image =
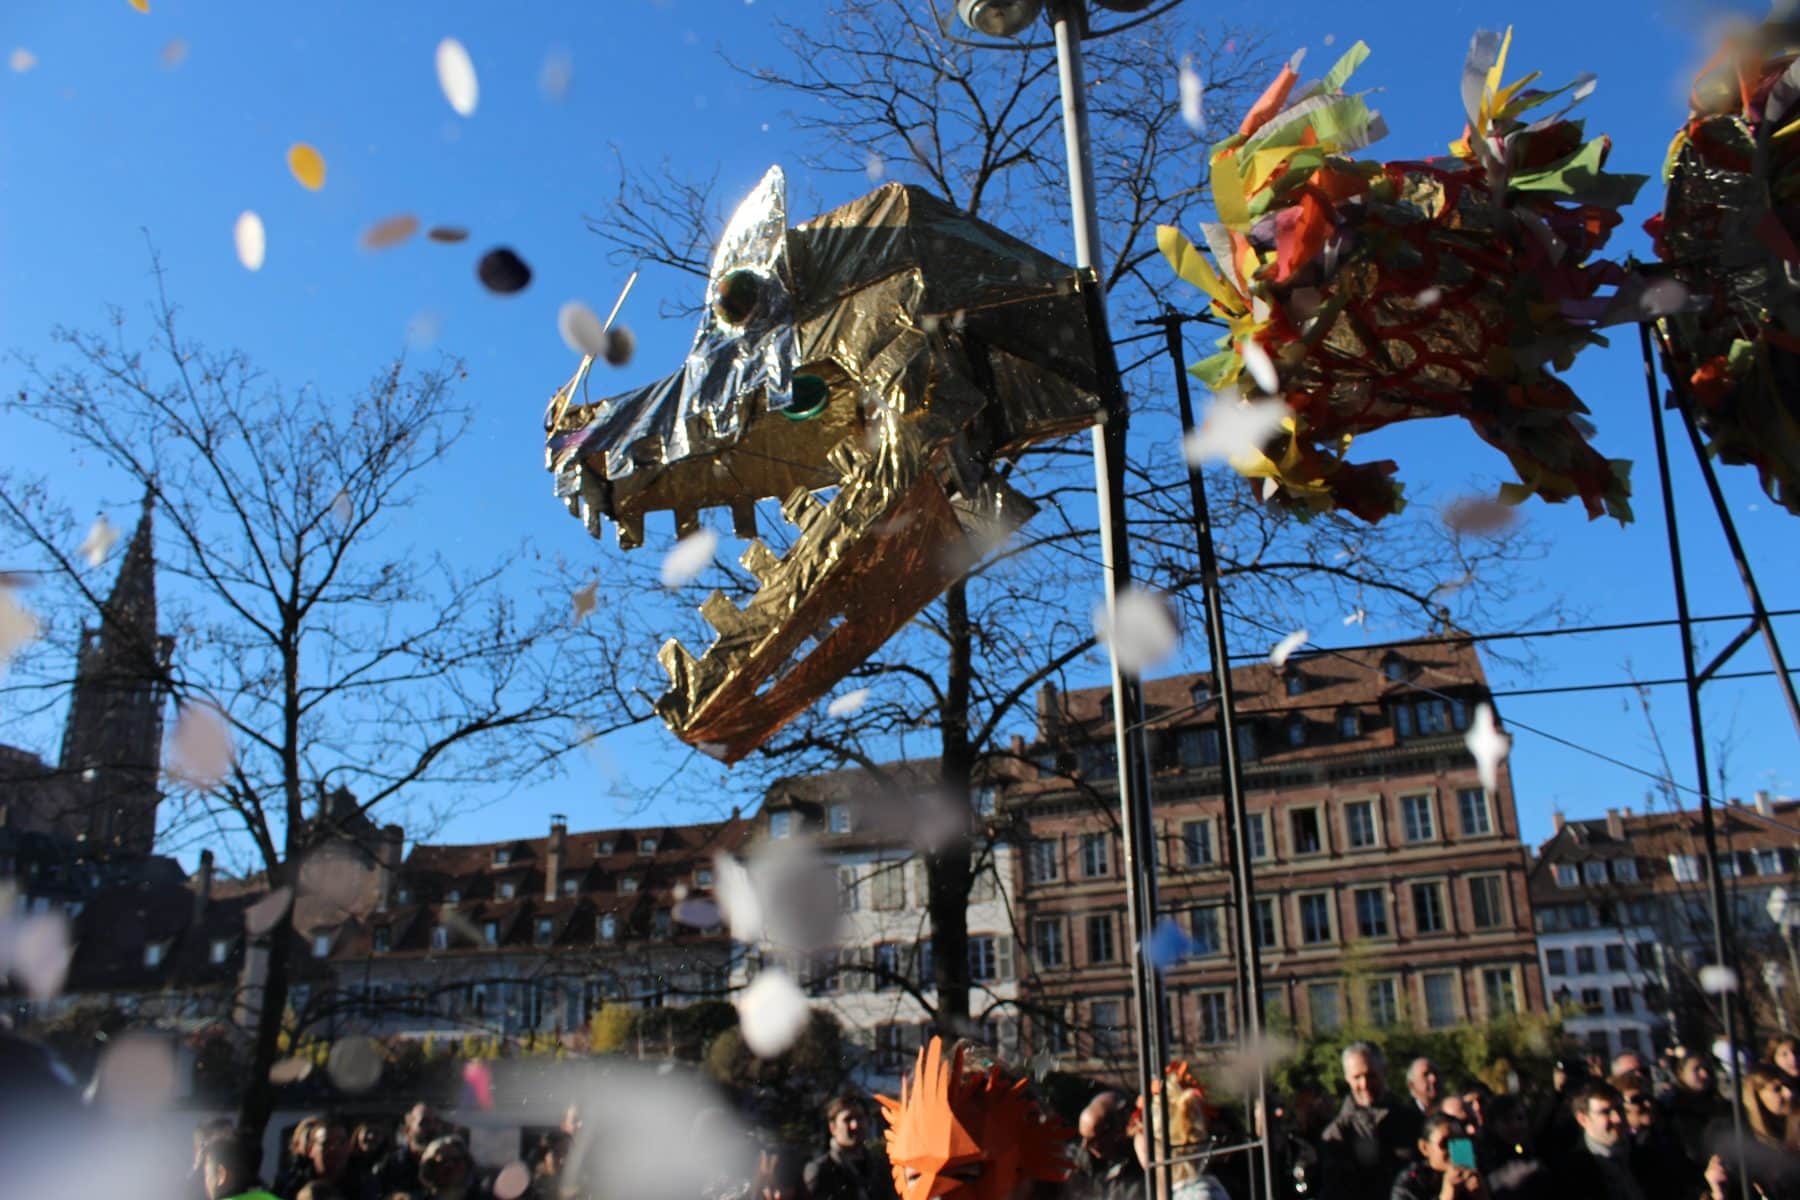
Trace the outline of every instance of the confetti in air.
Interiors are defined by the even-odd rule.
[[[476,110],[479,96],[478,82],[474,66],[466,49],[458,39],[445,38],[437,46],[435,59],[437,78],[441,89],[450,106],[462,117],[471,117]]]
[[[14,49],[8,58],[10,69],[17,73],[23,74],[34,68],[37,64],[37,58],[31,51],[22,47]]]
[[[1240,353],[1246,368],[1261,391],[1272,396],[1278,396],[1282,393],[1279,375],[1266,349],[1254,338],[1245,338],[1239,344]]]
[[[495,1200],[520,1200],[532,1187],[532,1174],[530,1169],[523,1161],[514,1161],[503,1167],[495,1177],[491,1189]]]
[[[1516,507],[1488,497],[1466,497],[1452,502],[1445,510],[1443,519],[1447,527],[1457,533],[1479,536],[1493,535],[1503,531],[1514,523],[1518,515]]]
[[[1344,626],[1359,625],[1365,625],[1367,616],[1365,609],[1358,607],[1344,617],[1343,622]]]
[[[1271,665],[1277,668],[1283,667],[1294,653],[1307,643],[1310,635],[1306,629],[1299,629],[1287,635],[1271,649],[1268,660]]]
[[[381,1044],[372,1038],[364,1036],[352,1036],[339,1039],[331,1045],[326,1064],[326,1070],[331,1080],[340,1090],[350,1093],[367,1092],[379,1082],[385,1065],[385,1057]]]
[[[1110,614],[1104,601],[1094,607],[1093,619],[1096,636],[1102,644],[1110,645],[1121,669],[1134,674],[1141,674],[1165,661],[1176,652],[1180,635],[1168,601],[1161,593],[1132,585],[1119,592]]]
[[[340,489],[335,495],[331,503],[330,512],[335,521],[342,527],[348,527],[351,523],[354,515],[352,503],[346,492]]]
[[[498,247],[487,252],[478,263],[478,279],[488,290],[501,295],[515,294],[528,286],[532,278],[532,270],[514,251],[506,247]]]
[[[538,84],[543,96],[552,101],[561,101],[566,94],[572,80],[573,65],[571,56],[567,50],[555,49],[548,54],[540,70]]]
[[[1476,762],[1480,779],[1484,788],[1491,792],[1496,790],[1498,785],[1498,769],[1508,756],[1512,738],[1497,727],[1494,711],[1489,703],[1482,702],[1477,704],[1470,727],[1465,735],[1465,743]]]
[[[569,301],[562,305],[558,314],[558,331],[566,345],[574,352],[595,357],[602,357],[606,350],[606,331],[601,321],[589,307],[577,301]]]
[[[682,539],[671,549],[661,565],[660,577],[663,587],[672,589],[689,584],[713,562],[718,543],[718,534],[709,528],[703,528]]]
[[[410,214],[401,214],[376,222],[364,231],[359,242],[361,248],[366,251],[380,250],[401,244],[413,237],[420,227],[418,218]]]
[[[635,354],[636,343],[635,336],[629,329],[622,326],[614,326],[606,330],[605,344],[601,357],[611,366],[617,367],[627,365]]]
[[[1739,984],[1737,973],[1732,967],[1714,964],[1701,967],[1699,975],[1700,988],[1708,995],[1718,995],[1737,992]]]
[[[94,521],[79,548],[78,552],[90,567],[98,567],[103,563],[120,537],[119,532],[102,513]]]
[[[295,180],[310,191],[319,191],[324,187],[326,179],[326,166],[324,158],[316,148],[306,143],[294,143],[287,153],[287,165]]]
[[[688,897],[679,901],[672,911],[672,919],[678,923],[698,929],[707,930],[719,927],[723,922],[722,915],[718,905],[712,901],[699,897]]]
[[[171,740],[167,773],[172,778],[201,790],[209,790],[218,785],[232,764],[234,753],[230,731],[223,714],[213,705],[203,702],[192,702],[181,705]]]
[[[4,676],[5,668],[15,654],[26,645],[35,640],[38,635],[39,626],[35,616],[15,600],[13,587],[0,585],[0,676]]]
[[[113,1115],[123,1117],[143,1117],[160,1111],[174,1098],[177,1082],[176,1063],[171,1042],[166,1038],[148,1034],[128,1033],[109,1041],[97,1065],[94,1086],[94,1101]]]
[[[253,211],[244,211],[236,220],[233,231],[234,244],[238,260],[245,269],[254,272],[260,270],[265,260],[266,246],[266,236],[262,219]]]
[[[804,1029],[810,1017],[810,1008],[805,995],[786,972],[779,969],[765,969],[737,999],[742,1036],[747,1047],[760,1058],[774,1058],[790,1047]]]
[[[429,240],[443,244],[456,244],[467,240],[469,233],[465,228],[453,226],[435,226],[428,230],[426,235]]]
[[[0,981],[9,976],[35,1001],[49,1001],[61,992],[73,951],[67,917],[58,911],[15,916],[19,909],[14,891],[9,887],[0,889]]]
[[[1185,123],[1197,134],[1205,131],[1204,96],[1204,81],[1194,67],[1191,56],[1183,56],[1178,77],[1181,115]]]
[[[287,911],[292,901],[292,888],[285,885],[274,890],[251,906],[245,912],[246,931],[252,936],[260,936],[270,931]]]
[[[1185,437],[1183,445],[1185,459],[1192,467],[1227,461],[1236,456],[1258,452],[1271,437],[1280,432],[1288,411],[1285,401],[1278,399],[1245,402],[1234,393],[1221,393],[1215,397],[1199,426]]]
[[[1143,945],[1145,957],[1159,970],[1166,970],[1191,954],[1195,944],[1175,919],[1166,917],[1159,921],[1144,941]]]
[[[728,923],[732,940],[746,944],[754,944],[762,940],[763,932],[762,906],[747,868],[732,855],[722,853],[715,856],[715,888],[719,904]]]
[[[885,174],[885,161],[880,155],[871,150],[867,153],[865,161],[865,175],[872,182],[879,182]]]
[[[178,68],[187,58],[189,50],[188,44],[184,40],[177,38],[171,40],[164,45],[159,54],[159,62],[164,69],[171,70]]]
[[[865,687],[856,689],[832,700],[827,708],[827,717],[840,718],[852,715],[860,710],[866,702],[871,690]]]
[[[128,0],[129,5],[134,9],[140,13],[147,14],[150,12],[150,5],[149,0]]]
[[[576,590],[572,595],[572,601],[574,613],[573,622],[578,624],[594,612],[597,606],[597,581]]]

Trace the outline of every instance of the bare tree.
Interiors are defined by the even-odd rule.
[[[860,768],[876,792],[904,792],[890,765],[906,758],[936,762],[942,793],[967,810],[975,789],[1019,758],[1010,735],[1031,730],[1038,691],[1098,666],[1091,607],[1099,597],[1090,451],[1084,438],[1032,449],[1009,477],[1041,510],[1024,532],[957,582],[904,633],[852,673],[870,698],[850,716],[806,715],[763,747],[752,768],[768,781],[826,770]],[[1055,59],[1044,47],[1010,53],[974,48],[949,35],[948,17],[916,0],[840,0],[805,26],[780,25],[785,54],[775,63],[737,67],[791,106],[788,119],[809,138],[812,171],[915,182],[970,212],[1050,246],[1068,214]],[[1090,104],[1109,303],[1116,334],[1186,296],[1167,273],[1154,244],[1157,223],[1193,226],[1204,210],[1204,136],[1182,120],[1176,81],[1183,62],[1205,79],[1209,132],[1220,136],[1271,71],[1253,31],[1197,28],[1168,16],[1089,43]],[[1477,620],[1506,595],[1505,568],[1537,551],[1518,530],[1478,541],[1461,538],[1429,518],[1395,519],[1373,530],[1336,517],[1301,524],[1263,509],[1235,482],[1214,485],[1221,550],[1236,612],[1274,617],[1326,604],[1415,627],[1448,619]],[[1134,421],[1130,497],[1140,575],[1198,613],[1197,570],[1177,436],[1168,417],[1167,366],[1154,356],[1125,368]],[[720,207],[711,189],[664,164],[659,173],[625,174],[614,204],[591,222],[618,262],[658,266],[704,278]],[[953,1026],[971,1017],[966,915],[976,843],[958,840],[926,847],[936,1019]],[[749,591],[755,581],[728,571],[727,590]],[[1248,644],[1270,644],[1257,623]]]
[[[171,780],[174,824],[246,838],[270,889],[299,888],[301,866],[318,846],[345,838],[345,826],[414,798],[429,805],[473,788],[492,794],[556,764],[577,718],[601,732],[643,719],[648,709],[634,693],[608,694],[607,673],[582,667],[604,649],[605,629],[572,621],[568,585],[539,575],[522,549],[475,568],[403,543],[411,529],[427,540],[458,514],[427,508],[429,480],[468,426],[468,412],[453,399],[462,368],[452,359],[417,368],[396,358],[350,396],[280,388],[239,352],[212,350],[185,335],[158,263],[150,330],[136,341],[118,309],[105,332],[56,331],[53,361],[22,357],[25,385],[9,406],[56,432],[73,454],[153,495],[158,533],[158,579],[177,616],[177,650],[154,669],[185,714],[216,711],[235,752],[185,782]],[[47,644],[6,677],[7,709],[16,713],[61,700],[69,687],[67,632],[106,612],[74,547],[80,531],[45,486],[14,472],[0,479],[0,528],[50,583],[40,604],[67,600]],[[269,1082],[297,944],[292,906],[270,927],[242,1123],[259,1131],[269,1116]],[[354,808],[330,821],[307,816],[308,796],[341,789],[354,794]]]

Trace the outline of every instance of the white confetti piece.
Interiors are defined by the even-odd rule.
[[[9,56],[9,67],[16,73],[22,74],[31,71],[37,64],[37,58],[31,51],[23,47],[14,49]]]
[[[723,922],[719,906],[712,901],[699,897],[688,897],[681,900],[672,910],[672,919],[678,923],[698,929],[707,930],[719,927]]]
[[[1189,465],[1199,466],[1261,451],[1264,444],[1281,430],[1288,413],[1286,402],[1278,398],[1247,402],[1230,393],[1222,393],[1213,400],[1199,426],[1187,435],[1183,444],[1184,455]]]
[[[90,567],[97,567],[101,565],[119,539],[120,533],[103,514],[97,516],[79,547],[78,552]]]
[[[861,709],[869,698],[870,688],[862,687],[833,699],[827,707],[827,717],[840,718],[852,715]]]
[[[566,345],[575,352],[596,357],[603,357],[607,349],[606,331],[599,318],[586,305],[576,301],[569,301],[561,306],[558,315],[558,331]]]
[[[143,1034],[126,1034],[109,1042],[98,1063],[94,1091],[96,1102],[114,1115],[140,1117],[155,1113],[166,1107],[174,1097],[176,1085],[176,1065],[172,1046],[166,1038]]]
[[[1264,478],[1260,494],[1263,501],[1267,502],[1273,499],[1279,491],[1279,482],[1274,476]]]
[[[865,161],[865,175],[871,183],[879,182],[885,174],[885,161],[880,155],[871,150],[867,153]]]
[[[671,549],[661,565],[660,579],[665,588],[678,588],[691,582],[712,563],[718,544],[718,534],[713,529],[703,528],[682,539]]]
[[[531,1169],[523,1161],[513,1161],[502,1168],[495,1177],[491,1189],[495,1200],[518,1200],[530,1190],[532,1179]]]
[[[0,915],[0,978],[8,973],[33,1000],[43,1002],[51,1000],[61,992],[73,953],[67,918],[59,912],[33,914],[16,921]]]
[[[1240,355],[1253,380],[1262,392],[1271,396],[1279,396],[1282,390],[1278,371],[1266,350],[1253,336],[1238,343]]]
[[[458,114],[466,118],[472,116],[476,110],[479,94],[478,82],[474,66],[465,47],[456,38],[445,38],[437,45],[435,59],[438,83],[447,101]]]
[[[719,904],[728,923],[732,940],[746,944],[760,943],[763,936],[763,913],[760,899],[746,867],[733,855],[721,853],[714,858],[714,885]]]
[[[15,654],[38,637],[39,626],[35,616],[15,600],[13,587],[0,585],[0,676],[4,675],[5,668]]]
[[[595,611],[597,604],[597,583],[590,583],[572,593],[572,602],[574,613],[574,622],[578,624]]]
[[[269,1073],[270,1082],[279,1086],[300,1082],[310,1076],[313,1066],[311,1060],[300,1057],[292,1057],[276,1061],[271,1067]]]
[[[380,1043],[367,1036],[352,1036],[339,1039],[331,1045],[325,1068],[333,1083],[341,1090],[350,1093],[359,1093],[371,1090],[380,1079],[385,1065],[385,1057]]]
[[[1344,626],[1357,625],[1365,625],[1367,615],[1365,609],[1358,607],[1344,617],[1343,622]]]
[[[292,887],[283,886],[272,891],[247,909],[245,913],[246,930],[251,937],[261,936],[271,930],[288,909],[292,899]]]
[[[262,220],[256,212],[247,210],[240,214],[234,225],[233,236],[237,258],[244,268],[253,272],[260,270],[264,263],[266,251],[266,234]]]
[[[1739,982],[1737,972],[1731,967],[1714,964],[1701,967],[1699,974],[1699,982],[1704,993],[1711,995],[1733,993],[1738,990]]]
[[[187,58],[189,51],[188,45],[183,39],[175,38],[164,44],[159,54],[159,60],[162,67],[168,70],[173,70],[179,67]]]
[[[171,741],[166,772],[172,778],[201,790],[210,790],[222,780],[233,762],[234,752],[230,730],[223,714],[213,705],[201,701],[181,705]]]
[[[1421,290],[1415,297],[1415,302],[1422,307],[1432,307],[1438,305],[1442,298],[1442,289],[1434,285]]]
[[[1309,641],[1309,632],[1303,628],[1290,633],[1283,638],[1271,649],[1268,659],[1269,664],[1279,669],[1284,666],[1292,655]]]
[[[546,99],[558,102],[564,98],[572,81],[573,65],[572,58],[568,51],[560,48],[549,51],[539,72],[538,85]]]
[[[1465,734],[1465,743],[1475,760],[1482,786],[1491,792],[1498,788],[1498,768],[1508,758],[1512,738],[1497,727],[1494,711],[1489,703],[1483,702],[1477,704],[1470,727]]]
[[[785,972],[778,969],[770,969],[762,972],[737,999],[741,1031],[746,1046],[760,1058],[772,1058],[778,1056],[791,1046],[805,1028],[810,1018],[810,1007],[803,992]]]
[[[339,490],[331,501],[330,513],[340,526],[347,527],[351,524],[354,515],[351,501],[346,492]]]
[[[1162,593],[1132,585],[1119,592],[1110,615],[1104,602],[1095,606],[1093,616],[1096,637],[1103,644],[1111,646],[1121,668],[1130,673],[1140,675],[1165,661],[1175,653],[1179,643],[1179,634],[1172,609]]]
[[[1206,123],[1204,109],[1204,82],[1193,64],[1192,56],[1183,56],[1178,76],[1180,109],[1183,121],[1196,133],[1204,132]]]

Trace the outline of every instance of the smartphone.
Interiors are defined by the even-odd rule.
[[[1477,1166],[1472,1138],[1464,1137],[1453,1137],[1448,1139],[1447,1146],[1450,1162],[1455,1166],[1474,1170]]]

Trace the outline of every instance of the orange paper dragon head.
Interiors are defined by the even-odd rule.
[[[1025,1092],[1026,1079],[1012,1077],[998,1066],[964,1072],[964,1047],[958,1046],[946,1060],[941,1040],[935,1036],[920,1051],[913,1075],[903,1083],[901,1098],[877,1097],[888,1121],[887,1147],[899,1200],[921,1200],[953,1194],[959,1200],[1012,1200],[1025,1183],[1066,1180],[1071,1168],[1066,1149],[1073,1133]]]

